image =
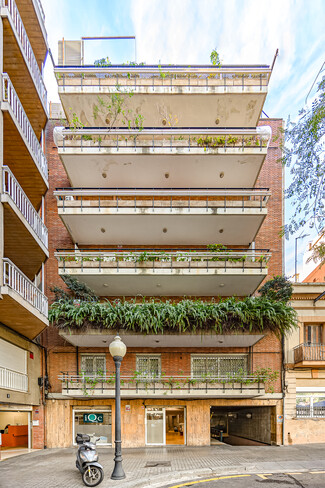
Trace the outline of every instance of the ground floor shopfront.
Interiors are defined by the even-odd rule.
[[[123,447],[161,446],[170,445],[207,446],[217,440],[227,441],[227,437],[236,436],[240,438],[265,444],[282,444],[282,400],[278,394],[276,398],[258,399],[193,399],[189,400],[177,399],[129,399],[121,401],[122,435]],[[113,399],[105,398],[92,400],[88,399],[65,399],[49,398],[46,404],[46,443],[49,448],[73,446],[75,436],[77,432],[86,433],[100,438],[99,444],[110,445],[114,442],[114,430],[115,404]],[[222,435],[220,440],[220,430]]]

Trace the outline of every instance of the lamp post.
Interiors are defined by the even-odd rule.
[[[121,442],[121,412],[120,389],[120,368],[122,360],[126,353],[126,345],[124,344],[119,336],[116,336],[113,341],[109,346],[110,353],[114,360],[116,370],[115,393],[115,455],[114,460],[115,464],[111,479],[120,480],[125,478],[125,474],[122,465]]]

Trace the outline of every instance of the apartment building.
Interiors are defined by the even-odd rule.
[[[34,339],[48,326],[48,303],[44,291],[44,263],[48,256],[48,233],[45,223],[44,196],[48,188],[48,176],[47,163],[44,151],[44,131],[48,116],[47,107],[47,95],[42,72],[48,49],[43,10],[39,0],[0,0],[1,21],[0,48],[1,104],[0,119],[0,191],[1,197],[0,212],[0,430],[2,434],[2,448],[43,447],[43,403],[44,385],[37,380],[42,377],[43,350]]]
[[[324,297],[325,283],[302,282],[294,284],[293,294],[291,303],[297,312],[299,321],[299,328],[286,338],[285,353],[286,384],[285,407],[285,444],[300,444],[325,442],[325,325],[325,301]]]
[[[47,195],[50,258],[47,262],[47,282],[64,288],[62,277],[72,277],[91,288],[102,301],[106,299],[113,305],[120,301],[180,302],[184,298],[209,302],[232,296],[243,297],[253,295],[267,277],[282,274],[282,241],[279,236],[282,219],[282,166],[277,162],[281,154],[278,142],[272,138],[282,128],[282,119],[261,118],[272,66],[88,66],[83,64],[83,41],[64,41],[59,44],[59,64],[55,69],[59,94],[67,124],[63,127],[59,108],[53,105],[53,114],[47,128],[46,143],[50,174],[50,189]],[[261,367],[281,372],[282,356],[281,341],[272,332],[219,334],[210,331],[142,333],[121,328],[119,332],[128,349],[122,364],[122,446],[206,445],[223,441],[237,443],[282,444],[282,390],[280,373],[269,389],[264,380],[252,381]],[[93,326],[89,322],[82,328],[50,326],[43,334],[43,345],[48,348],[48,370],[50,385],[47,403],[47,446],[54,447],[73,445],[76,432],[95,433],[103,444],[111,444],[114,437],[114,364],[107,348],[117,331]]]

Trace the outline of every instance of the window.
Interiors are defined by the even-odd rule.
[[[296,397],[296,416],[299,418],[310,417],[308,418],[315,417],[325,417],[325,394],[319,394],[315,393],[313,394],[302,394]]]
[[[138,373],[142,376],[154,378],[152,377],[159,377],[161,373],[161,359],[159,355],[137,355],[136,360],[136,369]]]
[[[99,373],[105,374],[106,372],[106,360],[105,355],[82,355],[81,358],[81,372],[84,373],[90,374]]]
[[[201,377],[206,375],[216,377],[226,376],[230,374],[233,374],[241,372],[247,373],[248,368],[247,355],[232,356],[234,355],[225,355],[221,356],[217,355],[212,356],[206,355],[208,356],[192,356],[191,364],[192,368],[192,377]]]
[[[321,344],[322,342],[322,325],[304,325],[304,343],[307,344]]]

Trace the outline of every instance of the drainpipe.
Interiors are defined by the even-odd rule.
[[[285,339],[283,335],[282,338],[281,342],[282,350],[282,373],[281,378],[283,397],[283,414],[282,435],[282,446],[286,445],[285,444],[285,406],[286,386],[286,380],[285,359]]]

